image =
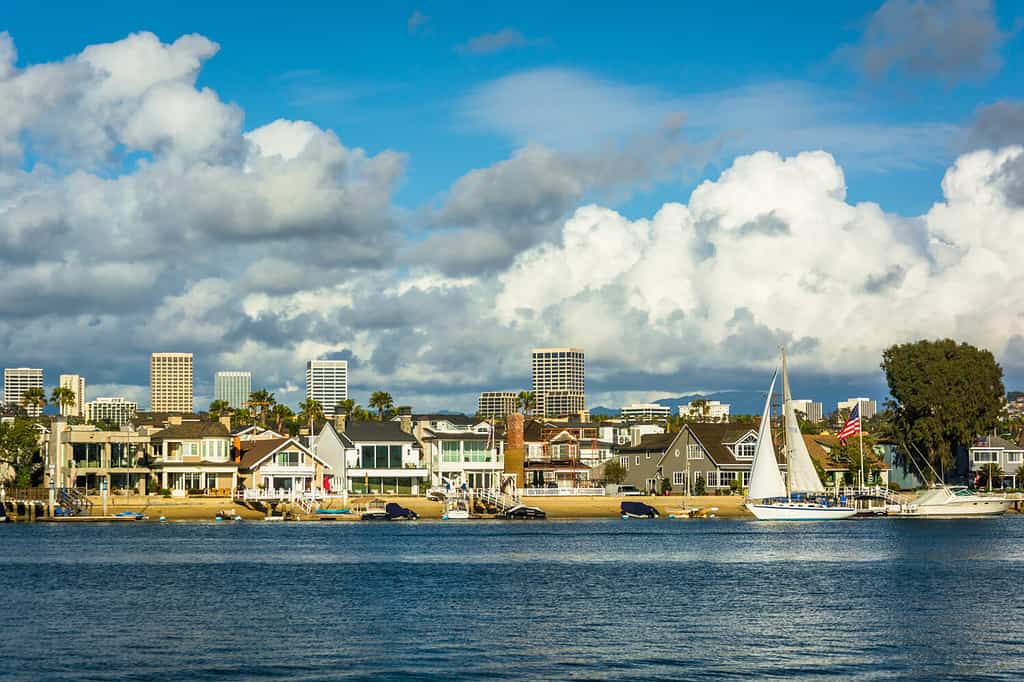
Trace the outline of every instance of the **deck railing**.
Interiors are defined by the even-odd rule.
[[[539,497],[586,496],[605,496],[607,493],[604,487],[581,487],[579,488],[524,488],[517,491],[521,497]]]

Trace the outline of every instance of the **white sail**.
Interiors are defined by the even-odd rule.
[[[821,482],[807,449],[805,442],[800,431],[798,420],[792,404],[785,355],[783,350],[783,372],[785,441],[787,446],[787,467],[789,488],[790,492],[824,493],[825,489]]]
[[[747,497],[751,499],[760,499],[787,497],[786,488],[777,461],[772,441],[770,422],[770,404],[775,384],[776,376],[773,377],[766,399],[760,425],[757,444],[752,464]]]

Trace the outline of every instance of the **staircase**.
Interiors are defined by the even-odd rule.
[[[500,512],[504,512],[511,508],[520,504],[520,500],[515,496],[499,492],[492,489],[474,489],[470,491],[471,496],[488,506],[495,508]]]
[[[75,488],[61,488],[57,490],[56,500],[63,510],[65,515],[70,516],[86,516],[92,513],[93,504],[84,493]]]
[[[294,504],[301,508],[306,515],[311,515],[318,504],[313,498],[300,496],[293,500]]]

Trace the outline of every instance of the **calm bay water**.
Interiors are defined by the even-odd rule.
[[[800,677],[830,679],[1021,679],[1024,662],[1024,516],[998,519],[945,521],[871,520],[828,524],[780,525],[732,521],[474,522],[239,524],[0,525],[0,679],[31,679],[679,679]]]

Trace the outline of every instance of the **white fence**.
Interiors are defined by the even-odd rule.
[[[291,502],[303,500],[319,500],[325,497],[324,491],[318,490],[310,491],[279,489],[245,489],[235,494],[235,499],[242,501],[287,501]]]
[[[570,496],[574,497],[587,496],[605,496],[606,492],[605,488],[597,487],[582,487],[580,488],[527,488],[519,489],[518,493],[520,497],[557,497]]]

